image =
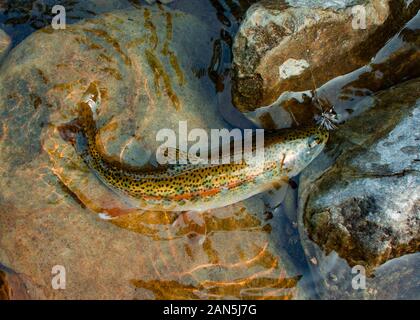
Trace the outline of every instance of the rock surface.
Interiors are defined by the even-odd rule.
[[[325,111],[334,106],[339,122],[346,121],[361,114],[369,105],[369,97],[380,91],[385,90],[405,81],[420,77],[420,10],[397,34],[393,36],[368,64],[350,73],[331,80],[316,90],[316,98],[314,91],[294,92],[284,92],[271,106],[260,108],[246,114],[249,119],[266,129],[287,128],[295,126],[312,125],[315,117],[321,113],[315,102],[319,100]]]
[[[364,265],[369,273],[376,267],[393,258],[420,250],[420,137],[418,129],[420,122],[420,79],[416,79],[382,92],[366,102],[372,107],[360,116],[351,120],[334,132],[324,154],[313,162],[302,174],[299,195],[300,214],[309,237],[328,253],[334,250],[352,266],[357,265]]]
[[[289,7],[283,2],[263,0],[250,8],[235,40],[234,47],[234,83],[232,90],[234,104],[240,111],[251,111],[274,102],[283,93],[289,91],[315,90],[311,70],[314,75],[316,86],[320,86],[330,80],[350,72],[367,64],[371,59],[393,34],[397,33],[404,23],[416,14],[420,7],[420,3],[413,1],[407,6],[404,0],[379,0],[361,1],[367,17],[365,27],[358,23],[352,7],[341,9],[329,8]]]
[[[7,53],[9,49],[11,44],[11,40],[9,36],[2,30],[0,28],[0,64]]]
[[[97,142],[109,157],[136,165],[144,164],[149,159],[144,155],[156,148],[156,131],[162,128],[178,129],[178,121],[187,120],[190,128],[214,128],[227,127],[216,111],[216,95],[209,77],[197,76],[211,61],[211,38],[201,21],[186,14],[161,7],[155,10],[147,8],[108,14],[70,26],[65,30],[43,29],[29,37],[12,51],[0,74],[0,237],[0,261],[23,280],[30,298],[83,299],[215,298],[288,299],[301,295],[298,288],[300,276],[282,248],[274,245],[271,223],[264,214],[266,205],[258,198],[223,209],[195,214],[185,213],[180,215],[167,212],[122,212],[125,205],[88,170],[60,130],[76,117],[76,106],[93,82],[101,89],[102,97],[98,120],[99,132]],[[51,269],[57,265],[66,267],[66,290],[54,290],[51,286]],[[101,219],[101,212],[120,217],[111,220]]]
[[[313,285],[318,297],[325,300],[361,299],[368,300],[396,300],[401,299],[418,300],[420,296],[418,289],[420,284],[420,272],[418,266],[420,259],[420,253],[410,255],[406,255],[389,261],[376,269],[373,276],[367,276],[364,280],[362,286],[357,277],[364,275],[360,271],[360,266],[352,268],[334,252],[327,255],[320,249],[311,242],[308,241],[305,247],[306,254],[310,254],[309,260],[312,278],[315,279]]]

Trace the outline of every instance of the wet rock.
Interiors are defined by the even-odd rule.
[[[420,261],[420,253],[405,256],[391,260],[380,266],[375,270],[374,275],[363,277],[363,272],[360,266],[350,267],[346,261],[342,259],[334,252],[327,255],[315,245],[312,245],[308,242],[305,249],[309,255],[309,262],[311,266],[311,273],[314,280],[313,285],[319,298],[327,300],[359,299],[374,300],[392,300],[403,299],[418,300],[420,296],[418,291],[420,274],[418,264]]]
[[[404,23],[416,14],[420,7],[420,3],[412,1],[407,7],[405,0],[375,0],[362,2],[366,15],[366,26],[359,24],[355,14],[356,10],[351,7],[341,9],[312,7],[291,7],[283,2],[264,0],[254,5],[250,8],[235,40],[234,47],[234,84],[232,91],[234,104],[240,111],[251,111],[274,102],[283,93],[289,91],[302,91],[315,89],[311,71],[314,75],[317,87],[337,77],[348,73],[367,64],[371,59],[393,34],[397,33]]]
[[[372,60],[366,65],[354,71],[331,80],[323,85],[315,91],[291,92],[284,92],[272,105],[260,108],[252,112],[245,113],[247,117],[255,123],[267,129],[275,129],[306,125],[312,125],[315,117],[320,114],[320,106],[325,110],[329,110],[332,106],[340,123],[359,115],[369,107],[369,103],[359,103],[363,100],[370,101],[365,97],[369,97],[380,91],[385,90],[402,82],[420,77],[420,11],[408,23],[381,48]]]
[[[11,41],[9,37],[4,31],[0,29],[0,64],[7,53],[10,47]]]
[[[301,178],[299,207],[302,220],[302,232],[305,227],[309,238],[316,242],[325,252],[335,251],[352,266],[363,265],[370,274],[378,266],[393,258],[419,251],[420,247],[420,142],[420,136],[417,129],[420,124],[420,79],[415,79],[382,92],[361,102],[371,107],[360,116],[353,118],[333,133],[326,151],[304,171]]]
[[[114,193],[104,186],[85,165],[71,144],[71,134],[64,130],[76,117],[76,106],[93,84],[101,91],[102,101],[99,107],[97,142],[106,156],[137,166],[147,163],[148,157],[157,147],[156,132],[164,127],[178,131],[178,121],[188,121],[189,128],[228,128],[217,112],[217,98],[211,80],[205,76],[197,77],[197,70],[206,70],[211,60],[211,37],[205,24],[189,15],[160,6],[106,14],[57,31],[47,28],[33,34],[12,51],[0,75],[0,242],[0,262],[21,276],[28,285],[30,298],[118,299],[177,298],[256,298],[288,299],[303,295],[297,291],[300,277],[280,248],[273,245],[271,222],[265,220],[263,200],[257,198],[223,209],[199,213],[145,212],[131,209]],[[53,290],[51,270],[56,264],[66,267],[66,290]]]

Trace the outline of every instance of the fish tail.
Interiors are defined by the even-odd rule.
[[[100,99],[99,92],[97,88],[95,82],[89,86],[83,101],[78,104],[78,117],[77,121],[79,125],[80,129],[76,142],[76,147],[78,151],[82,156],[88,164],[92,164],[92,161],[97,160],[101,157],[96,147],[96,140],[97,130],[95,118],[94,113],[95,112]]]

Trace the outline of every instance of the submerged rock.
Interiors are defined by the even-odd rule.
[[[420,251],[420,135],[418,129],[420,125],[420,79],[415,79],[382,92],[362,103],[368,103],[371,107],[362,115],[349,121],[332,134],[330,143],[324,154],[312,163],[302,174],[299,192],[300,196],[299,204],[302,221],[309,237],[314,241],[327,253],[334,251],[351,265],[364,265],[369,273],[378,266],[393,258]]]
[[[251,111],[274,102],[283,93],[289,91],[302,91],[316,89],[311,74],[312,70],[317,87],[337,77],[348,73],[367,64],[388,39],[400,29],[420,8],[420,3],[412,1],[408,6],[404,0],[373,0],[361,2],[366,18],[365,25],[359,21],[360,7],[340,9],[313,7],[291,7],[280,1],[263,0],[250,8],[235,39],[234,48],[234,83],[232,90],[234,104],[240,111]]]
[[[28,297],[85,299],[210,298],[289,299],[301,294],[298,287],[300,276],[280,247],[274,246],[271,223],[264,215],[266,207],[259,197],[223,209],[199,213],[144,212],[130,209],[117,195],[104,186],[86,166],[70,144],[71,134],[64,130],[75,117],[77,104],[93,83],[102,92],[102,102],[99,108],[97,142],[108,157],[138,166],[148,162],[148,157],[157,147],[156,132],[163,128],[178,130],[178,121],[188,121],[189,128],[228,128],[217,112],[217,99],[212,81],[202,73],[211,62],[212,42],[206,25],[190,15],[160,6],[154,9],[147,7],[129,11],[119,11],[69,26],[64,30],[43,29],[29,37],[11,52],[0,76],[0,262],[20,275],[28,289]],[[67,276],[66,290],[54,290],[51,286],[51,270],[56,264],[65,267]]]
[[[134,1],[126,0],[63,0],[58,3],[53,1],[39,0],[13,1],[3,1],[0,2],[0,13],[3,26],[8,32],[13,40],[14,45],[20,42],[34,31],[50,26],[56,14],[53,13],[53,7],[56,5],[62,5],[66,10],[66,24],[71,24],[86,18],[91,18],[98,14],[125,8],[132,7]]]
[[[0,64],[7,53],[9,49],[11,44],[11,40],[9,36],[2,30],[0,28]]]

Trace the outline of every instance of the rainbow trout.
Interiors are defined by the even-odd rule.
[[[201,211],[226,206],[246,199],[276,186],[301,172],[323,149],[329,137],[328,131],[317,126],[300,129],[288,129],[266,134],[264,138],[264,162],[257,168],[243,160],[239,162],[226,164],[172,165],[159,166],[153,169],[146,169],[129,167],[109,159],[102,154],[96,144],[97,127],[94,117],[94,110],[88,102],[81,102],[79,106],[78,131],[75,145],[78,153],[90,169],[94,171],[98,178],[113,190],[126,196],[130,203],[136,208],[147,210],[170,211]]]

